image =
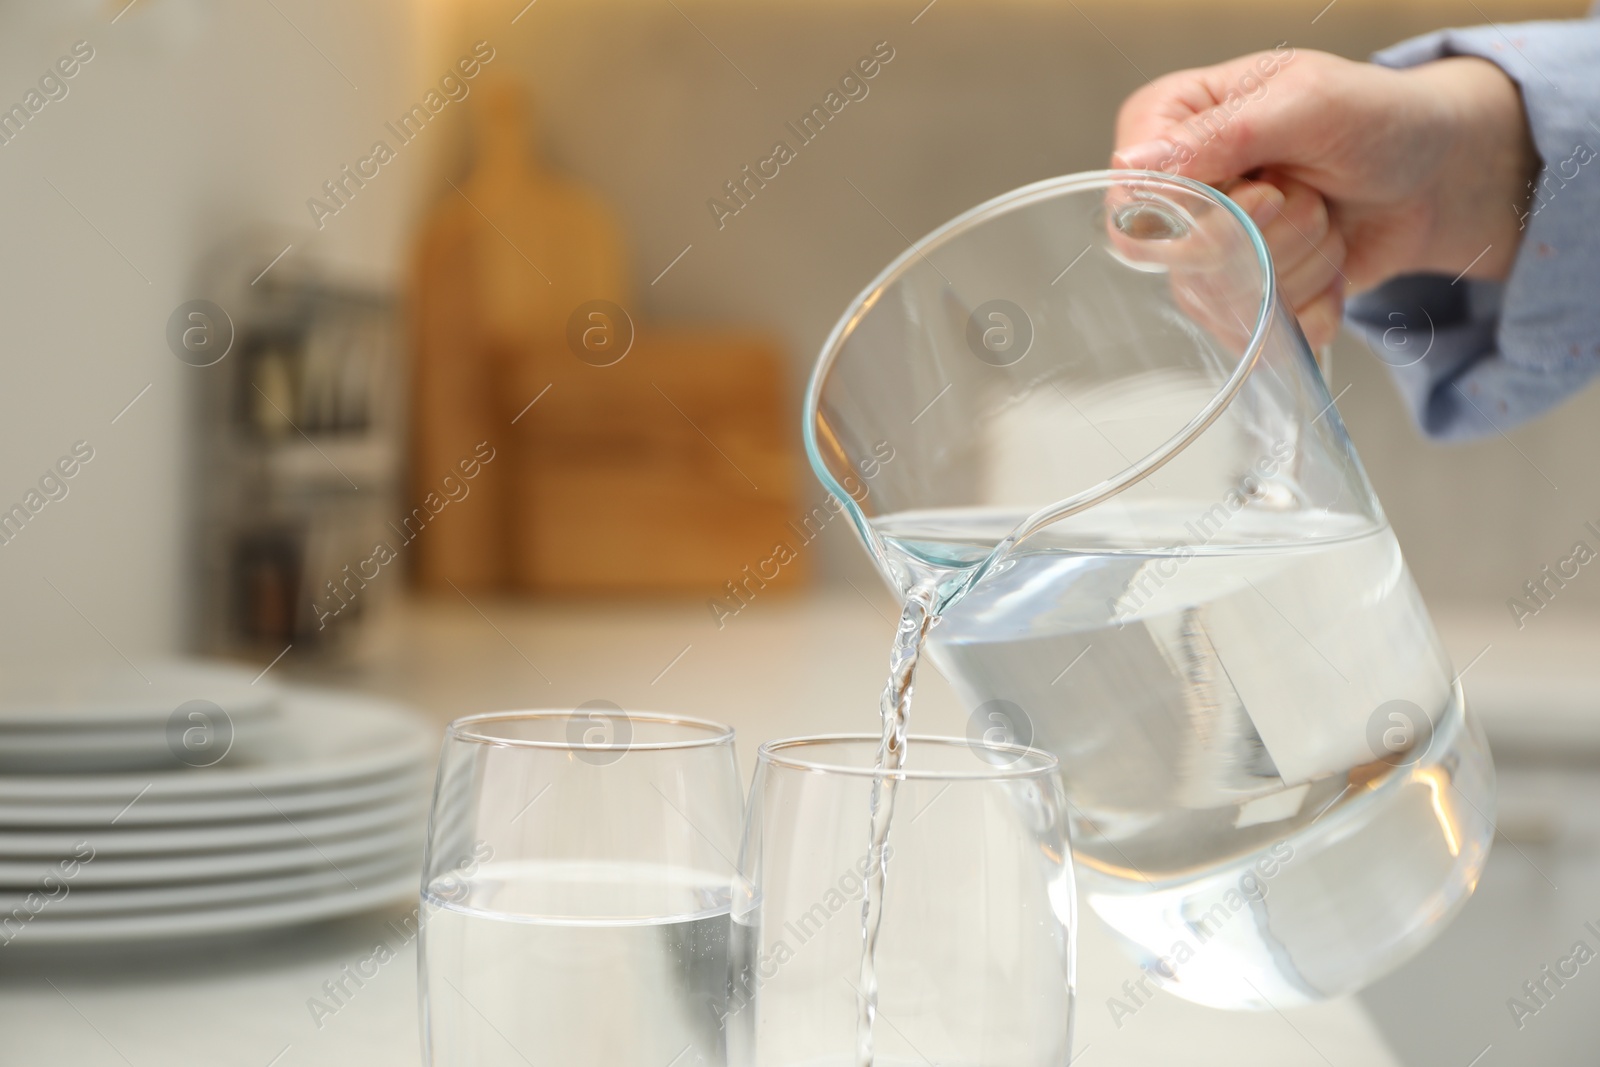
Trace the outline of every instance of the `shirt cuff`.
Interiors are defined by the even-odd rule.
[[[1375,55],[1375,63],[1403,68],[1451,56],[1474,56],[1494,63],[1518,84],[1543,167],[1533,187],[1519,250],[1505,286],[1427,276],[1399,278],[1350,303],[1349,323],[1389,368],[1419,427],[1431,437],[1468,438],[1494,433],[1538,414],[1574,393],[1600,369],[1600,139],[1600,21],[1532,22],[1447,30],[1404,42]]]

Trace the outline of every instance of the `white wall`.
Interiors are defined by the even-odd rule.
[[[68,497],[48,504],[0,554],[0,656],[8,661],[74,645],[114,658],[107,641],[132,658],[178,647],[185,639],[189,391],[203,371],[179,363],[165,344],[166,321],[175,306],[198,293],[198,259],[230,235],[261,226],[282,227],[293,258],[314,254],[376,279],[394,271],[422,159],[400,159],[318,234],[304,201],[379,135],[381,123],[421,93],[417,6],[372,0],[325,4],[307,0],[141,0],[112,24],[119,2],[64,1],[0,6],[0,102],[13,104],[78,39],[90,41],[95,55],[68,84],[68,96],[45,106],[0,157],[0,502],[9,507],[78,439],[90,441],[96,456],[71,482]],[[113,425],[111,420],[148,384],[150,390]]]

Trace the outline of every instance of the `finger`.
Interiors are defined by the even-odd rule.
[[[1342,285],[1334,285],[1303,306],[1295,309],[1297,319],[1313,351],[1317,351],[1332,343],[1342,322],[1343,306]]]
[[[1170,129],[1216,106],[1219,101],[1211,89],[1215,79],[1210,67],[1175,72],[1155,79],[1130,95],[1119,109],[1115,142],[1119,148],[1154,140],[1167,134]],[[1160,169],[1143,165],[1136,169]]]
[[[1325,200],[1310,185],[1269,170],[1261,179],[1241,183],[1230,195],[1256,220],[1271,253],[1282,299],[1295,311],[1314,351],[1332,343],[1342,319],[1346,249],[1343,235],[1333,224]]]
[[[1115,166],[1161,170],[1213,183],[1240,176],[1268,163],[1293,161],[1307,134],[1302,112],[1314,104],[1315,96],[1299,85],[1294,92],[1269,93],[1268,80],[1279,76],[1294,61],[1295,51],[1287,46],[1243,57],[1217,66],[1184,72],[1159,79],[1130,97],[1119,116]]]
[[[1171,200],[1173,188],[1162,179],[1132,178],[1109,185],[1106,194],[1106,229],[1108,241],[1127,260],[1161,266],[1170,270],[1216,274],[1220,263],[1251,255],[1248,235],[1231,212],[1201,196],[1185,192]],[[1282,201],[1281,194],[1274,191],[1263,195]],[[1277,209],[1262,208],[1265,218]],[[1159,208],[1165,203],[1173,212]]]
[[[1228,194],[1235,202],[1256,224],[1266,239],[1266,230],[1282,215],[1287,196],[1280,184],[1275,182],[1246,180],[1233,187]]]
[[[1342,267],[1345,256],[1343,236],[1337,231],[1330,231],[1323,241],[1313,247],[1301,261],[1277,272],[1279,287],[1285,300],[1295,307],[1307,304],[1332,287],[1338,287],[1342,293],[1345,287]]]
[[[1262,181],[1278,189],[1283,195],[1282,202],[1262,227],[1264,239],[1275,254],[1275,258],[1290,263],[1297,263],[1326,237],[1332,222],[1326,199],[1311,186],[1277,172],[1263,172]]]
[[[1294,179],[1269,172],[1270,184],[1283,193],[1283,202],[1263,228],[1263,236],[1272,254],[1280,288],[1292,306],[1311,300],[1336,281],[1345,282],[1346,245],[1342,232],[1332,224],[1331,214],[1324,198],[1312,188]]]
[[[1325,199],[1308,185],[1278,173],[1268,172],[1262,180],[1240,184],[1232,195],[1256,219],[1272,257],[1281,292],[1292,305],[1308,301],[1337,280],[1347,282],[1346,260],[1347,250],[1342,231],[1334,226]]]

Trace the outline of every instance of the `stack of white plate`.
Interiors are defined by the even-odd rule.
[[[380,700],[327,691],[264,688],[232,670],[174,665],[152,672],[135,699],[119,701],[101,689],[48,703],[0,692],[0,869],[0,942],[33,944],[212,935],[329,919],[416,896],[429,766],[435,747],[431,731],[409,710]]]
[[[218,764],[233,747],[246,751],[276,715],[282,697],[277,686],[237,668],[204,662],[172,661],[149,664],[139,670],[126,666],[31,671],[21,676],[0,675],[0,773],[70,772],[169,769]]]

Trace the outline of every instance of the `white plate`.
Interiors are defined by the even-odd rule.
[[[417,714],[397,704],[368,697],[322,690],[285,690],[273,730],[247,752],[231,753],[215,766],[138,774],[65,775],[0,775],[0,801],[47,805],[95,800],[137,802],[214,797],[256,797],[290,791],[350,783],[416,766],[438,750],[434,733]]]
[[[9,861],[35,857],[52,861],[70,855],[79,842],[87,842],[99,857],[256,849],[313,841],[318,843],[366,832],[373,832],[415,822],[424,808],[421,793],[380,806],[307,815],[296,818],[277,817],[269,821],[250,823],[201,824],[188,826],[144,828],[121,825],[74,830],[0,830],[0,856]]]
[[[70,918],[52,922],[34,920],[16,933],[16,941],[25,944],[49,944],[94,942],[215,935],[307,923],[367,911],[383,905],[419,898],[418,876],[410,872],[358,890],[295,899],[145,915]]]
[[[304,871],[239,880],[145,887],[73,888],[73,881],[66,881],[66,895],[53,883],[55,896],[37,911],[29,925],[87,916],[114,917],[194,907],[211,907],[262,902],[306,895],[324,895],[330,891],[349,891],[352,882],[357,890],[388,882],[404,874],[420,884],[420,856],[384,857],[366,863],[344,865],[341,870]],[[25,908],[29,894],[20,890],[0,891],[0,914],[10,914],[13,909]]]
[[[149,857],[96,857],[78,867],[70,882],[76,887],[174,883],[197,879],[236,879],[251,875],[332,868],[338,870],[343,864],[371,860],[384,855],[402,856],[410,850],[420,856],[423,832],[421,815],[374,834],[319,843],[301,841],[298,845],[228,853],[202,853],[197,855]],[[0,860],[0,885],[25,890],[45,885],[44,879],[72,854],[68,853],[57,859]]]
[[[248,670],[226,664],[195,660],[172,660],[146,664],[137,670],[122,663],[101,667],[10,668],[0,675],[0,742],[11,729],[83,729],[93,727],[141,727],[163,733],[174,711],[186,701],[200,699],[219,705],[236,723],[271,713],[280,696],[277,686]]]
[[[69,827],[80,831],[77,839],[90,832],[105,830],[109,826],[194,825],[257,821],[327,812],[395,799],[404,795],[424,795],[429,784],[421,765],[400,767],[395,773],[358,783],[265,796],[254,794],[232,798],[198,797],[151,801],[146,794],[131,805],[123,798],[79,804],[57,803],[19,803],[0,801],[0,826],[10,829]]]
[[[87,772],[150,771],[183,771],[191,768],[177,754],[183,735],[175,729],[142,727],[133,728],[73,726],[69,727],[0,730],[0,772],[76,774]],[[232,717],[228,753],[240,759],[264,738],[272,735],[278,705],[274,700],[269,713],[250,718]]]

